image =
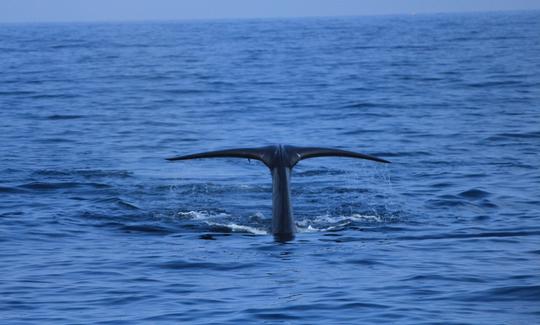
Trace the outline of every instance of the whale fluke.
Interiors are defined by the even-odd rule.
[[[314,147],[290,147],[295,151],[298,157],[298,160],[294,162],[293,166],[299,161],[305,159],[319,157],[346,157],[363,159],[370,160],[383,163],[390,163],[389,161],[376,157],[364,154],[343,150],[330,148]]]
[[[270,158],[268,154],[272,149],[270,145],[269,147],[253,148],[243,148],[222,150],[212,151],[172,157],[166,159],[170,161],[183,160],[205,158],[241,158],[257,160],[261,161],[269,166],[270,162]]]
[[[293,217],[291,199],[290,178],[292,169],[300,160],[319,157],[346,157],[364,159],[384,163],[389,163],[389,161],[376,157],[364,154],[338,149],[315,147],[299,147],[284,145],[274,145],[265,147],[253,148],[244,148],[223,150],[204,152],[167,158],[167,160],[173,161],[203,158],[241,158],[258,160],[262,162],[270,169],[272,176],[273,191],[272,220],[272,231],[277,241],[285,241],[292,240],[296,231],[296,227]]]

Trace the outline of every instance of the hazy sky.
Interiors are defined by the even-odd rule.
[[[113,21],[136,20],[166,20],[212,18],[284,17],[313,16],[360,15],[441,12],[516,10],[540,9],[540,0],[0,0],[0,22],[82,21]]]

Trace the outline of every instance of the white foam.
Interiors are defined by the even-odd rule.
[[[323,215],[298,221],[297,224],[304,227],[314,224],[324,223],[329,224],[333,224],[345,222],[342,226],[352,222],[381,222],[384,220],[380,216],[372,215],[368,215],[355,214],[347,216],[337,216]]]
[[[337,216],[323,215],[305,219],[297,222],[299,232],[318,232],[329,231],[345,227],[353,222],[383,222],[383,219],[381,217],[374,215],[370,215],[354,214],[347,216]]]
[[[307,228],[303,228],[299,227],[298,230],[300,232],[318,232],[322,230],[322,229],[317,228],[313,227],[310,225],[309,224]]]
[[[239,225],[232,223],[226,225],[231,228],[234,231],[240,230],[241,231],[247,231],[254,234],[259,235],[264,235],[268,234],[268,232],[262,229],[260,229],[253,227],[243,225]]]
[[[260,229],[253,227],[243,225],[239,225],[234,223],[229,223],[225,224],[208,221],[205,221],[208,225],[213,226],[218,226],[230,228],[233,232],[248,232],[257,235],[264,235],[268,234],[268,232],[262,229]]]
[[[183,218],[195,220],[204,220],[212,218],[226,217],[230,215],[225,213],[211,214],[207,211],[202,210],[204,211],[196,211],[182,212],[178,212],[177,215],[181,218]]]
[[[358,214],[333,216],[326,214],[297,221],[298,229],[299,232],[318,232],[329,231],[342,228],[354,222],[365,222],[376,223],[383,222],[383,218],[376,215],[370,215]],[[269,234],[267,230],[251,226],[243,225],[222,220],[222,222],[215,222],[221,218],[229,218],[230,214],[222,213],[213,214],[204,210],[198,211],[178,212],[177,216],[182,218],[201,221],[211,226],[216,226],[229,228],[234,232],[245,232],[257,235],[264,235]],[[262,213],[258,212],[253,216],[264,218]]]
[[[368,215],[354,214],[348,217],[348,218],[355,221],[362,221],[379,222],[383,222],[383,220],[380,216],[374,215]]]

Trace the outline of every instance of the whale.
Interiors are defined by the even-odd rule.
[[[389,161],[373,156],[346,150],[318,147],[301,147],[281,144],[254,148],[240,148],[203,152],[166,158],[168,161],[173,161],[208,158],[241,158],[260,161],[269,168],[272,178],[272,233],[276,241],[281,242],[291,241],[295,238],[296,226],[293,215],[293,209],[291,199],[291,175],[293,167],[302,160],[319,157],[345,157],[369,160],[381,163],[390,163]]]

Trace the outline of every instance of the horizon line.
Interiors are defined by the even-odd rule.
[[[465,14],[500,13],[509,12],[507,13],[540,12],[540,7],[533,9],[504,9],[476,10],[436,11],[414,12],[379,13],[344,15],[313,15],[297,16],[293,15],[289,16],[255,16],[251,17],[247,16],[229,17],[205,17],[183,18],[159,18],[107,19],[93,19],[71,20],[40,20],[0,21],[0,25],[44,24],[83,24],[106,23],[154,23],[158,22],[169,23],[177,22],[214,21],[259,20],[299,19],[314,18],[349,18],[372,17],[407,16],[407,17],[451,14]]]

